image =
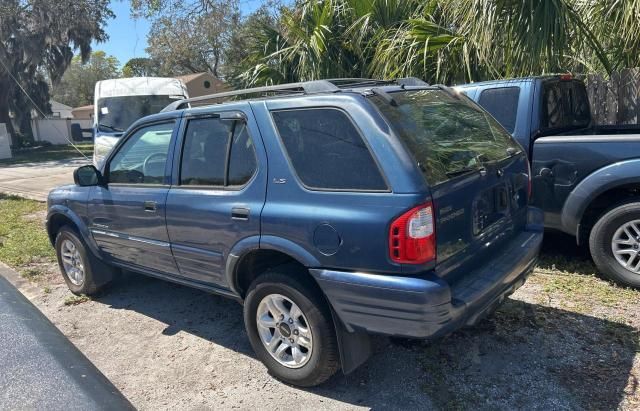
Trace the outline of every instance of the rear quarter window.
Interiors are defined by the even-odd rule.
[[[515,129],[520,91],[520,87],[502,87],[498,88],[486,89],[481,92],[478,103],[494,117],[509,133],[513,133]]]
[[[378,167],[362,137],[347,115],[339,109],[327,108],[317,108],[313,109],[300,109],[276,111],[272,114],[278,133],[293,167],[299,179],[307,188],[324,190],[387,191],[387,186]]]

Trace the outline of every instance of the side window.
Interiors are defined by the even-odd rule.
[[[503,88],[486,89],[481,92],[478,103],[494,117],[509,133],[513,133],[515,129],[520,88],[518,87],[501,87]]]
[[[182,158],[180,180],[180,185],[196,185],[219,186],[224,186],[225,165],[228,143],[233,122],[220,120],[216,118],[189,119],[186,130]]]
[[[373,191],[386,190],[387,186],[370,152],[359,133],[346,114],[337,109],[323,108],[321,109],[301,109],[277,111],[272,113],[277,129],[293,166],[302,183],[311,188],[349,190],[366,190]]]
[[[228,185],[233,186],[241,186],[245,184],[250,180],[257,168],[255,149],[252,141],[250,137],[245,123],[236,123],[236,127],[231,147],[228,172]]]
[[[112,158],[108,167],[109,172],[108,177],[110,183],[139,184],[164,184],[165,168],[172,134],[175,122],[170,122],[143,127],[138,130],[123,144]]]
[[[180,185],[215,186],[242,186],[250,180],[256,170],[257,164],[254,147],[244,122],[222,120],[215,118],[190,119],[186,129],[182,157],[180,179]]]

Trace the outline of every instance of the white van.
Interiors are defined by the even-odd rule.
[[[124,131],[134,122],[142,117],[160,112],[164,107],[177,100],[188,98],[187,88],[182,81],[174,78],[144,77],[136,77],[132,78],[112,79],[97,82],[95,87],[94,102],[94,153],[93,160],[95,165],[99,166],[102,161],[119,139]]]

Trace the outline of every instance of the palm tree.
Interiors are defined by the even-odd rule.
[[[607,55],[612,64],[612,68],[616,70],[627,67],[640,67],[640,0],[578,0],[577,8],[583,17],[593,29],[594,33],[602,42]]]
[[[375,77],[388,78],[414,76],[433,82],[449,83],[567,71],[581,72],[595,70],[611,72],[613,52],[605,51],[599,38],[604,35],[600,28],[606,25],[620,25],[620,31],[616,45],[629,60],[639,59],[637,50],[640,43],[639,28],[634,19],[640,9],[640,0],[427,0],[306,0],[289,9],[284,10],[277,23],[261,27],[248,62],[249,68],[240,76],[245,86],[334,77]],[[605,3],[617,10],[604,15],[596,10]]]

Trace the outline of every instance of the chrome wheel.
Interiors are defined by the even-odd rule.
[[[84,265],[78,247],[70,240],[66,239],[62,242],[60,250],[63,266],[65,273],[73,285],[79,286],[83,284],[85,278]]]
[[[640,274],[640,220],[634,220],[624,224],[615,231],[612,240],[612,250],[615,258],[624,268],[637,274]]]
[[[282,365],[289,368],[299,368],[305,365],[310,359],[313,348],[313,337],[308,321],[299,307],[291,299],[279,294],[271,294],[264,297],[258,306],[256,317],[257,329],[262,343],[271,356]]]

